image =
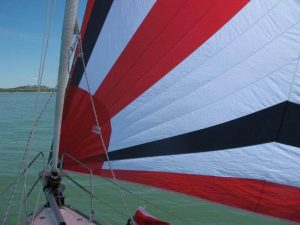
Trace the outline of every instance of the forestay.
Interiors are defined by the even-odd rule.
[[[212,201],[260,213],[300,222],[300,137],[300,67],[299,63],[300,43],[300,1],[282,1],[278,0],[258,1],[239,0],[223,1],[163,0],[99,1],[89,0],[86,10],[81,35],[88,85],[84,76],[84,66],[80,57],[75,58],[66,95],[60,145],[61,154],[68,153],[90,166],[97,175],[112,177],[99,136],[101,130],[111,163],[117,178],[179,192]],[[64,168],[75,171],[86,172],[71,161],[65,160]],[[97,126],[89,95],[90,88],[101,129]]]

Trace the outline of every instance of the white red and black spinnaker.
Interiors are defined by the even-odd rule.
[[[89,0],[81,31],[82,47],[89,86],[84,77],[84,66],[79,56],[74,61],[66,94],[61,132],[60,154],[69,153],[92,168],[96,175],[112,177],[103,147],[99,141],[99,132],[102,132],[110,161],[118,179],[139,183],[186,194],[199,198],[246,210],[293,221],[300,222],[300,69],[299,61],[300,47],[300,2],[295,0],[284,1],[276,0],[265,1],[231,0],[154,0],[106,1]],[[66,158],[63,168],[74,171],[85,172],[81,167]],[[90,99],[89,90],[92,95],[101,129],[97,125]]]

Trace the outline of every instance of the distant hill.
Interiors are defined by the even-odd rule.
[[[21,86],[13,88],[0,88],[0,92],[37,92],[38,90],[38,86],[36,85],[28,85],[26,86]],[[52,88],[45,86],[41,86],[40,89],[41,92],[51,92],[55,89],[53,88]]]

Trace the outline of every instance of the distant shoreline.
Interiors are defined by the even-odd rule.
[[[39,89],[37,85],[29,85],[25,86],[21,86],[13,88],[0,88],[0,93],[34,93],[38,92],[38,88]],[[40,86],[40,93],[50,93],[54,91],[56,89],[45,86]]]

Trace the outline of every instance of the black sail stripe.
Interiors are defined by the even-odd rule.
[[[284,117],[282,119],[282,124],[279,131],[278,135],[275,141],[284,144],[296,147],[300,147],[300,105],[295,103],[290,102],[286,102],[286,109]]]
[[[87,26],[85,32],[84,38],[82,42],[82,49],[83,49],[85,65],[87,65],[89,59],[96,43],[105,21],[110,9],[113,2],[113,0],[106,0],[102,1],[100,0],[96,0],[93,7]],[[84,70],[83,65],[81,60],[77,60],[75,64],[75,67],[71,80],[72,85],[77,86],[78,86],[80,82],[83,75]]]
[[[110,160],[116,160],[137,158],[158,156],[204,152],[230,149],[234,148],[243,147],[271,142],[277,142],[298,147],[300,147],[300,105],[286,101],[268,108],[264,109],[243,117],[227,122],[200,130],[176,136],[130,147],[110,152],[109,153]]]

